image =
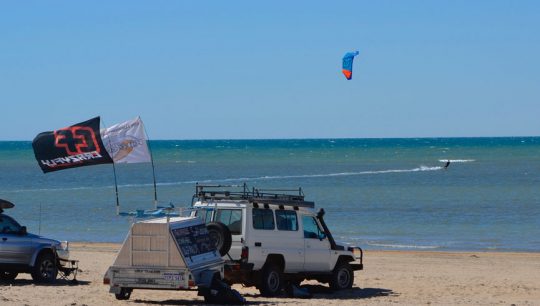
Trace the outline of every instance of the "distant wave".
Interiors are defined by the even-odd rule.
[[[45,188],[29,189],[25,189],[7,190],[4,192],[12,192],[16,193],[23,192],[34,192],[49,191],[70,190],[87,190],[105,188],[111,188],[115,186],[97,186],[93,187],[85,186],[84,187],[80,187],[60,188]]]
[[[434,249],[441,248],[438,246],[424,246],[414,245],[394,244],[372,243],[367,242],[367,243],[370,247],[371,246],[390,248],[410,249]]]
[[[171,186],[188,184],[203,183],[230,182],[237,182],[261,180],[276,180],[283,179],[306,178],[317,178],[332,177],[347,176],[370,175],[393,173],[404,173],[428,171],[437,171],[444,168],[440,166],[436,166],[432,167],[422,165],[418,167],[410,169],[393,169],[368,171],[329,173],[325,174],[312,174],[294,175],[272,176],[247,177],[227,178],[217,179],[195,180],[157,183],[156,186]],[[47,191],[70,190],[101,189],[105,189],[114,188],[113,184],[108,186],[82,187],[60,188],[51,188],[29,189],[12,190],[7,192],[24,192]],[[147,183],[143,184],[119,184],[118,188],[129,188],[152,187],[153,183]]]
[[[476,160],[472,159],[449,159],[451,160],[445,159],[440,159],[439,162],[443,162],[445,163],[449,161],[452,163],[462,163],[473,162]]]
[[[158,183],[159,186],[176,185],[183,184],[206,183],[221,182],[242,181],[265,180],[289,179],[294,178],[314,178],[327,177],[350,176],[364,175],[375,174],[398,173],[414,172],[425,171],[436,171],[444,168],[440,166],[431,167],[427,166],[421,166],[416,168],[410,169],[399,169],[379,170],[371,171],[349,172],[330,173],[324,174],[314,174],[294,175],[272,176],[247,177],[233,178],[214,179],[191,181],[187,181],[164,183]]]

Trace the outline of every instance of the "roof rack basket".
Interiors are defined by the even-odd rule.
[[[302,188],[294,189],[271,189],[249,188],[245,182],[243,185],[205,185],[197,183],[196,186],[196,191],[192,199],[192,206],[195,200],[203,201],[211,200],[213,201],[228,200],[244,200],[252,203],[269,204],[314,208],[314,202],[304,200],[304,194]]]

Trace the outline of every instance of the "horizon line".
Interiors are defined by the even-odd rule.
[[[468,139],[493,138],[539,138],[540,134],[536,136],[432,136],[410,137],[324,137],[318,138],[314,137],[300,138],[295,137],[291,138],[198,138],[170,139],[152,139],[148,138],[147,140],[152,141],[248,141],[271,140],[339,140],[362,139],[459,139],[465,138]],[[34,140],[0,140],[0,142],[31,142]]]

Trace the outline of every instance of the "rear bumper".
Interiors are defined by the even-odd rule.
[[[224,268],[224,280],[230,283],[248,283],[251,279],[251,275],[253,271],[254,263],[247,263],[236,261],[230,261],[225,263]]]
[[[244,272],[250,272],[253,270],[254,264],[252,263],[248,263],[233,261],[229,262],[226,262],[224,266],[225,274],[229,273]]]

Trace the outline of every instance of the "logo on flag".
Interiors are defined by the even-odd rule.
[[[105,148],[114,161],[114,163],[138,163],[151,162],[151,156],[148,147],[142,120],[138,117],[135,119],[118,124],[102,130],[103,140]]]
[[[53,131],[49,131],[38,134],[34,139],[32,143],[36,159],[40,167],[44,173],[70,168],[107,163],[112,163],[112,159],[104,148],[100,135],[100,117],[95,118],[64,128]]]

